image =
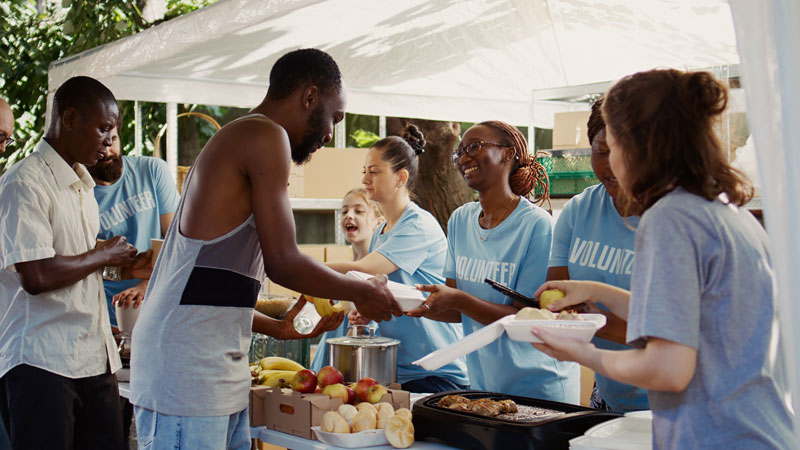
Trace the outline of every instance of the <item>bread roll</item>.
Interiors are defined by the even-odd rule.
[[[377,415],[377,410],[373,404],[367,402],[363,402],[356,405],[357,410],[360,411],[365,408],[366,408],[372,411]]]
[[[411,421],[405,417],[396,414],[391,418],[389,419],[384,429],[384,433],[389,443],[396,448],[409,448],[414,442],[414,428]]]
[[[386,423],[395,413],[393,406],[389,403],[385,402],[382,402],[375,405],[377,410],[377,417],[376,428],[381,429],[385,428]]]
[[[356,413],[358,412],[356,408],[352,405],[344,404],[339,406],[337,412],[347,421],[348,425],[352,425],[352,420]]]
[[[410,410],[406,408],[401,408],[395,411],[395,415],[398,415],[402,417],[406,417],[407,419],[412,420],[412,414]]]
[[[552,312],[545,309],[539,309],[530,307],[526,307],[519,310],[515,317],[516,320],[554,320],[557,316]]]
[[[377,424],[376,414],[370,410],[366,409],[362,409],[361,411],[358,411],[352,420],[352,424],[351,429],[352,433],[356,433],[361,431],[375,429]]]
[[[339,413],[332,411],[328,411],[323,415],[321,427],[321,431],[335,433],[350,434],[350,427],[345,419]]]

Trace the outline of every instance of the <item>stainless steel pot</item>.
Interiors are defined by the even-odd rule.
[[[370,377],[385,385],[396,381],[396,366],[397,346],[401,343],[397,339],[375,336],[373,328],[355,324],[350,330],[356,329],[354,335],[331,339],[327,340],[329,355],[328,364],[333,366],[340,370],[346,382],[355,382],[364,377]]]

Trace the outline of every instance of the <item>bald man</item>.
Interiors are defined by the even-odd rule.
[[[119,236],[97,245],[99,226],[98,207],[93,194],[94,183],[86,168],[104,157],[111,145],[111,132],[119,118],[118,106],[112,93],[98,81],[87,77],[74,77],[56,90],[50,128],[33,153],[10,168],[0,179],[0,412],[14,449],[123,448],[123,436],[115,372],[121,365],[110,327],[100,272],[106,266],[132,267],[138,261],[136,249]],[[141,275],[124,269],[124,275]]]
[[[0,155],[2,155],[6,150],[7,145],[9,145],[13,142],[14,118],[11,108],[5,99],[0,98]]]

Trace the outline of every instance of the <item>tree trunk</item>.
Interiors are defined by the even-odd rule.
[[[192,116],[187,116],[179,118],[178,131],[178,166],[191,166],[201,151],[199,143],[199,134],[197,124],[197,120],[204,120],[200,118]],[[189,111],[186,105],[179,104],[178,114]]]
[[[452,212],[460,206],[474,200],[474,193],[466,184],[463,178],[452,162],[451,156],[459,142],[461,128],[459,123],[417,119],[391,118],[387,119],[387,135],[401,135],[407,124],[414,124],[423,132],[426,141],[425,152],[419,156],[419,174],[414,192],[416,196],[415,201],[423,208],[433,214],[446,233],[447,222]]]

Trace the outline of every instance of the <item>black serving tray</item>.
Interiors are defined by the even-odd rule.
[[[605,421],[620,417],[620,414],[559,402],[481,391],[452,391],[440,393],[421,399],[414,404],[412,413],[416,440],[427,440],[440,442],[463,449],[509,449],[569,449],[569,440],[582,435],[590,428]],[[448,409],[438,405],[439,399],[452,394],[459,395],[471,399],[489,398],[496,400],[510,399],[519,405],[544,408],[566,413],[532,422],[519,422],[481,416],[470,413]]]

